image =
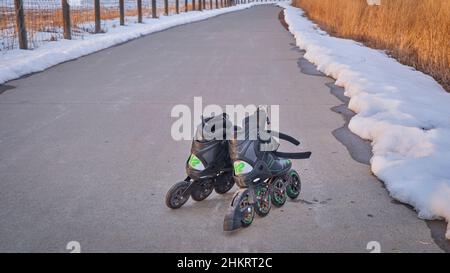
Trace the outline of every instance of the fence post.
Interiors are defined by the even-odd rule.
[[[196,0],[192,0],[192,10],[195,11],[196,9]]]
[[[220,7],[223,8],[223,0],[220,0]]]
[[[137,0],[137,4],[138,18],[138,23],[142,23],[142,0]]]
[[[124,4],[124,0],[119,0],[119,4],[120,18],[120,25],[125,25],[125,16],[124,12],[125,14]]]
[[[202,5],[203,9],[206,9],[206,0],[203,0],[203,4]]]
[[[164,11],[165,9],[164,13],[167,17],[169,14],[168,0],[164,0]]]
[[[218,1],[219,0],[215,0],[215,8],[218,9],[219,8]]]
[[[210,0],[210,9],[213,9],[213,0]]]
[[[27,34],[25,23],[25,17],[23,7],[23,1],[21,0],[14,0],[15,10],[16,20],[16,24],[18,32],[19,46],[20,49],[28,49]]]
[[[185,12],[188,12],[188,0],[185,0]]]
[[[198,6],[200,12],[201,10],[202,12],[202,0],[198,0],[198,4],[199,8]]]
[[[157,18],[156,5],[156,0],[152,0],[152,18]]]
[[[101,31],[101,25],[100,4],[100,0],[95,0],[94,3],[94,8],[95,26],[95,33],[100,33]]]
[[[63,35],[64,39],[66,39],[70,40],[71,38],[71,26],[70,11],[70,7],[68,3],[68,0],[61,0],[62,11],[63,29]]]
[[[176,0],[176,14],[179,14],[179,0]]]

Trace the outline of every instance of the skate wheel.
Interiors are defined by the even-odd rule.
[[[218,176],[215,181],[214,186],[214,190],[219,194],[224,194],[229,191],[233,187],[235,183],[231,172],[227,172]]]
[[[276,207],[280,207],[283,206],[287,199],[286,188],[286,181],[281,177],[276,177],[272,183],[271,188],[271,198],[272,204],[276,206]]]
[[[293,170],[292,169],[289,173],[288,183],[286,189],[287,196],[292,199],[294,199],[298,197],[301,191],[301,182],[300,177],[297,171]]]
[[[262,217],[266,216],[270,212],[271,206],[271,195],[269,190],[267,186],[265,185],[261,185],[255,189],[256,201],[254,204],[256,214],[257,214]]]
[[[240,189],[234,196],[231,205],[224,219],[224,231],[232,231],[237,229],[241,227],[247,227],[251,225],[253,221],[255,212],[254,206],[251,204],[250,199],[249,191],[246,189]]]
[[[186,181],[181,181],[172,186],[169,190],[166,195],[165,201],[167,206],[172,209],[177,209],[184,205],[187,201],[189,198],[189,194],[184,193],[188,187],[189,187],[190,183]]]
[[[192,185],[191,196],[193,200],[197,201],[201,201],[205,199],[212,193],[214,186],[212,178],[207,180],[197,181],[193,181],[194,185]]]
[[[242,214],[242,218],[241,223],[242,221],[242,227],[247,227],[251,225],[253,221],[255,212],[253,207],[251,203],[250,202],[249,192],[245,190],[245,193],[241,195],[241,197],[238,206],[239,204],[240,211]]]

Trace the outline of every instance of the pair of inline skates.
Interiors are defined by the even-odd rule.
[[[205,200],[214,190],[219,194],[223,194],[229,191],[236,183],[240,189],[235,194],[232,200],[231,205],[225,217],[223,226],[225,231],[230,231],[251,225],[256,214],[262,217],[266,216],[270,211],[272,204],[278,207],[282,207],[288,198],[295,199],[300,194],[301,184],[299,175],[292,167],[291,159],[305,159],[310,157],[311,152],[295,153],[285,153],[277,151],[279,145],[276,138],[285,140],[295,145],[300,145],[299,141],[287,135],[265,129],[270,122],[265,112],[259,109],[254,115],[244,119],[242,127],[233,126],[229,120],[226,114],[208,118],[202,120],[202,124],[197,129],[196,136],[192,143],[191,154],[186,164],[187,179],[173,185],[166,195],[166,204],[169,208],[176,209],[181,207],[191,197],[196,201]],[[233,136],[228,141],[227,136]]]

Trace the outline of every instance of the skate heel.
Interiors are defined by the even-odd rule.
[[[223,224],[223,230],[228,232],[239,229],[242,225],[241,221],[242,219],[239,213],[236,213],[235,209],[233,208],[229,208],[227,213],[225,216]]]

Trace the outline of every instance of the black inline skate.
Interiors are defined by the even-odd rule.
[[[233,177],[236,183],[240,188],[235,194],[232,200],[231,205],[225,217],[223,226],[225,231],[231,231],[243,227],[249,226],[253,221],[255,213],[263,217],[269,213],[272,204],[280,208],[286,201],[287,197],[293,199],[297,198],[300,193],[301,187],[301,183],[299,175],[295,170],[291,169],[292,164],[290,159],[306,159],[310,157],[311,152],[296,153],[285,153],[277,151],[279,144],[275,138],[285,140],[295,145],[300,145],[299,141],[294,138],[284,134],[266,130],[266,124],[270,124],[265,111],[259,109],[254,115],[244,120],[243,129],[237,131],[233,139],[229,141],[229,151],[230,157],[233,163],[234,173]],[[252,118],[257,121],[251,121]]]
[[[218,116],[202,119],[202,124],[197,128],[196,135],[192,143],[191,154],[186,163],[186,170],[187,176],[185,180],[177,183],[170,188],[166,195],[166,205],[170,208],[175,209],[179,208],[186,203],[190,196],[196,201],[202,201],[212,193],[213,189],[219,194],[223,194],[229,191],[233,187],[234,183],[232,175],[232,167],[228,150],[228,142],[226,139],[226,132],[228,129],[232,130],[232,126],[226,114],[223,114]]]

